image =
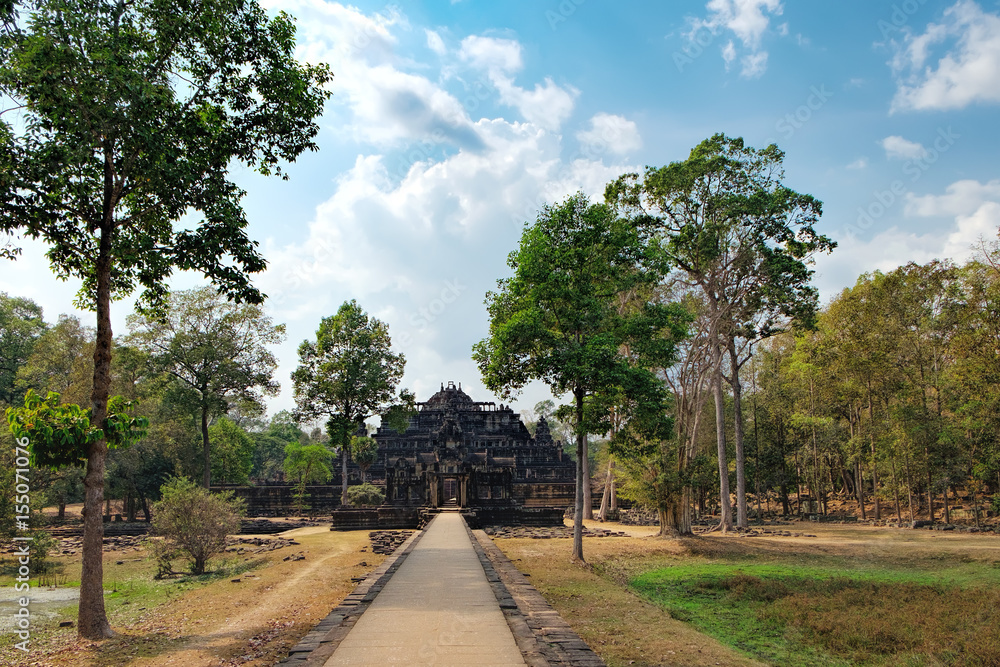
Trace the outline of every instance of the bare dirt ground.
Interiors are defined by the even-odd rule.
[[[102,643],[77,640],[75,627],[57,630],[35,646],[27,660],[5,649],[0,661],[1,665],[60,666],[210,667],[243,665],[256,666],[272,665],[324,617],[357,585],[351,578],[362,577],[379,565],[385,557],[371,553],[367,531],[332,532],[326,527],[310,527],[281,533],[281,537],[294,539],[299,544],[268,552],[256,568],[204,585],[180,585],[150,607],[133,611],[126,605],[109,604],[109,617],[118,636]],[[105,586],[114,584],[128,565],[117,552],[105,554]],[[139,561],[151,574],[156,570],[153,564],[130,555],[128,561]],[[298,554],[305,556],[299,560],[284,558]],[[73,573],[69,567],[66,575],[72,579]]]

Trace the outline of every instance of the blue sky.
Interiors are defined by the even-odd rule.
[[[443,381],[458,380],[479,400],[489,400],[470,357],[470,346],[488,333],[483,296],[507,270],[504,258],[515,248],[524,222],[532,220],[540,207],[581,189],[597,198],[616,175],[685,158],[692,146],[719,131],[760,147],[774,141],[786,152],[786,183],[825,202],[820,230],[839,242],[837,251],[817,260],[815,282],[826,301],[864,272],[939,258],[967,259],[979,237],[993,238],[1000,223],[1000,131],[1000,3],[990,0],[803,1],[733,0],[609,3],[594,0],[340,4],[318,0],[266,0],[265,7],[298,17],[300,59],[328,62],[336,76],[319,137],[320,151],[299,158],[286,183],[238,170],[251,230],[271,265],[258,282],[271,297],[268,307],[275,320],[288,324],[289,338],[277,351],[283,392],[271,408],[292,407],[289,374],[296,364],[296,346],[346,299],[354,298],[371,314],[387,322],[397,348],[408,356],[405,382],[422,400]],[[0,265],[0,290],[37,299],[51,319],[71,308],[76,285],[54,281],[37,246],[28,244],[19,262]],[[529,408],[549,394],[541,385],[527,390],[515,407]],[[124,333],[130,302],[113,306],[116,333]],[[179,276],[177,289],[200,284],[194,276]]]

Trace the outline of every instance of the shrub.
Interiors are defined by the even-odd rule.
[[[213,494],[186,478],[174,478],[161,487],[162,500],[153,505],[152,529],[153,534],[164,538],[163,550],[168,551],[172,547],[186,555],[191,563],[191,574],[204,574],[208,559],[225,551],[227,535],[238,532],[241,518],[245,511],[243,501],[233,498],[231,492]]]
[[[362,484],[349,487],[347,495],[348,499],[348,503],[352,506],[365,506],[380,505],[385,501],[385,496],[382,490],[378,487],[369,483]]]

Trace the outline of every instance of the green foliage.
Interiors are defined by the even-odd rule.
[[[328,481],[332,475],[331,464],[333,455],[325,446],[293,442],[286,445],[285,450],[284,470],[287,477],[301,484],[314,483],[322,483]]]
[[[352,432],[368,418],[386,412],[398,402],[395,392],[405,365],[405,356],[392,352],[387,326],[382,322],[368,316],[354,300],[342,304],[335,316],[323,318],[315,342],[303,341],[299,348],[299,365],[293,374],[298,418],[305,421],[321,417],[331,418],[329,429],[332,444],[338,447],[349,447]]]
[[[226,417],[219,419],[209,430],[212,452],[212,476],[219,484],[244,484],[248,482],[253,462],[254,441],[248,433]]]
[[[310,483],[322,483],[328,481],[332,475],[331,466],[333,455],[325,446],[317,444],[305,444],[298,442],[290,442],[285,447],[284,471],[288,478],[296,482],[295,493],[295,499],[296,505],[300,512],[304,509],[307,498],[306,485]]]
[[[280,386],[272,378],[278,362],[267,347],[284,340],[284,325],[275,325],[259,305],[231,303],[210,287],[172,293],[166,301],[166,313],[162,317],[136,313],[128,318],[131,333],[126,341],[148,357],[148,363],[158,372],[162,372],[177,381],[170,388],[170,402],[187,409],[201,420],[204,463],[203,476],[206,487],[210,484],[210,471],[219,470],[226,483],[242,483],[248,479],[249,470],[244,470],[242,455],[219,466],[212,464],[212,444],[208,424],[213,417],[226,414],[235,404],[252,413],[263,412],[263,397],[276,395]],[[225,445],[232,451],[232,442]],[[236,447],[241,452],[247,447]]]
[[[57,276],[82,280],[78,303],[97,312],[92,405],[95,419],[103,427],[111,381],[111,302],[140,288],[139,309],[160,309],[167,293],[166,282],[175,269],[199,272],[230,299],[259,303],[265,298],[249,278],[267,265],[246,233],[247,220],[240,204],[244,193],[228,176],[240,164],[264,174],[281,173],[280,163],[315,147],[316,119],[330,93],[323,88],[332,76],[327,67],[303,65],[296,60],[293,19],[281,12],[271,17],[255,0],[214,0],[181,6],[160,0],[109,3],[96,0],[42,0],[14,5],[25,12],[16,22],[7,16],[0,31],[0,90],[21,104],[24,129],[15,134],[4,119],[0,125],[0,232],[38,239],[49,247],[48,257]],[[101,639],[112,635],[103,604],[99,541],[85,540],[78,632],[84,638]],[[86,524],[97,532],[103,482],[99,474],[87,475]],[[105,450],[99,439],[89,444],[89,472],[102,472]],[[3,249],[3,256],[17,255],[17,250]]]
[[[44,400],[29,389],[25,397],[24,408],[7,408],[6,415],[9,427],[16,439],[27,438],[32,466],[58,468],[63,466],[79,464],[86,460],[88,443],[104,439],[110,449],[128,446],[143,437],[149,425],[147,418],[130,414],[136,406],[136,402],[124,400],[121,396],[112,397],[108,403],[109,413],[101,428],[91,425],[92,411],[73,404],[59,403],[59,394],[50,391]]]
[[[378,444],[373,438],[365,436],[352,436],[350,443],[351,460],[360,467],[363,474],[367,471],[369,467],[377,461],[378,455]]]
[[[647,353],[655,350],[664,356],[673,348],[675,331],[683,331],[683,315],[675,308],[650,303],[627,315],[619,314],[617,296],[657,284],[666,268],[665,259],[641,228],[615,216],[607,206],[591,204],[579,193],[557,206],[545,206],[534,225],[525,227],[518,250],[511,253],[507,264],[516,272],[513,278],[498,281],[499,291],[488,293],[486,301],[490,316],[490,337],[474,345],[474,356],[487,387],[508,399],[534,378],[544,381],[557,395],[570,391],[588,393],[638,380],[647,371],[633,367],[619,349],[624,343],[634,343]],[[589,430],[600,432],[599,423]]]
[[[29,358],[39,338],[45,333],[46,326],[43,320],[41,307],[33,301],[26,298],[8,296],[5,292],[0,292],[0,402],[11,405],[23,402],[23,390],[16,387],[15,382],[19,370]]]
[[[106,236],[116,260],[110,276],[115,294],[127,295],[137,282],[145,288],[143,303],[154,304],[166,293],[162,282],[174,267],[202,271],[227,293],[260,300],[245,273],[263,270],[264,263],[243,232],[246,221],[238,202],[244,193],[226,178],[233,160],[265,173],[282,172],[278,164],[314,147],[315,119],[329,95],[322,87],[332,76],[325,66],[299,65],[294,56],[294,28],[291,17],[281,12],[272,18],[255,2],[216,0],[185,9],[156,0],[111,4],[82,0],[51,0],[27,5],[22,29],[5,33],[0,48],[10,55],[0,63],[0,86],[26,105],[26,130],[3,144],[14,167],[10,177],[13,195],[0,210],[0,228],[23,228],[28,236],[45,240],[54,248],[50,256],[58,273],[84,279],[84,291],[91,305],[97,290],[99,239]],[[171,224],[193,209],[206,216],[197,226]],[[111,173],[113,187],[105,187],[106,173]]]
[[[362,484],[349,487],[348,492],[348,504],[355,507],[368,506],[377,506],[382,504],[385,499],[385,493],[378,487],[367,482]]]
[[[67,403],[86,405],[90,401],[93,381],[94,329],[84,326],[76,316],[60,315],[57,322],[46,330],[37,340],[31,354],[17,371],[16,386],[23,391],[30,389],[41,395],[54,391],[60,394]]]
[[[204,574],[209,559],[224,552],[228,535],[238,532],[245,509],[242,501],[233,497],[231,492],[211,493],[185,478],[174,478],[161,488],[162,499],[153,506],[152,532],[167,543],[163,548],[166,553],[172,548],[185,554],[190,562],[192,574]]]
[[[396,395],[396,388],[405,368],[405,356],[392,352],[388,327],[378,319],[369,317],[354,300],[343,303],[334,316],[323,318],[314,341],[303,341],[298,350],[299,364],[292,376],[297,407],[296,416],[301,422],[325,417],[331,446],[339,450],[342,456],[343,478],[342,503],[347,503],[347,459],[352,435],[368,418],[384,414],[398,426],[413,405],[413,395],[404,389]]]
[[[637,297],[650,292],[667,271],[667,260],[645,226],[617,216],[607,205],[592,205],[580,192],[559,205],[543,207],[534,225],[525,227],[518,249],[507,258],[514,277],[498,281],[499,291],[487,294],[486,303],[490,317],[490,336],[473,346],[473,357],[488,388],[508,399],[533,380],[543,380],[556,395],[571,391],[575,403],[556,413],[560,420],[572,422],[577,438],[577,507],[582,509],[584,481],[580,463],[586,455],[585,434],[609,432],[613,405],[630,418],[654,413],[667,399],[665,390],[650,368],[664,365],[673,358],[676,343],[684,334],[687,314],[678,307]],[[574,560],[582,560],[581,517],[574,535]]]

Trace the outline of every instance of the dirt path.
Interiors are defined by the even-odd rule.
[[[300,529],[281,534],[300,543],[268,553],[268,564],[236,577],[189,590],[139,617],[138,622],[122,628],[111,619],[118,636],[101,644],[75,641],[68,633],[47,652],[27,663],[32,666],[141,667],[216,667],[272,665],[355,587],[352,578],[363,576],[380,564],[384,557],[370,553],[367,531],[332,532],[326,527]]]

